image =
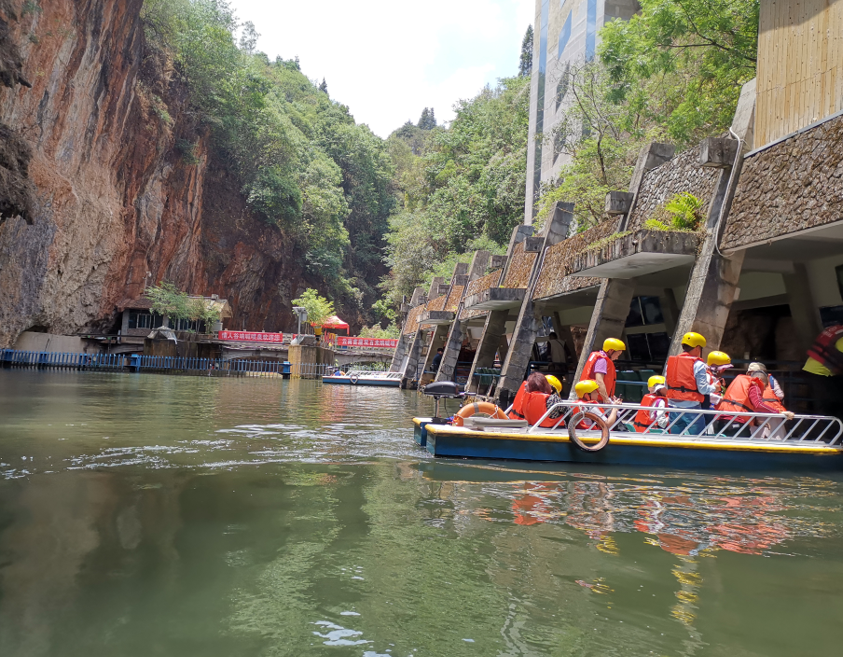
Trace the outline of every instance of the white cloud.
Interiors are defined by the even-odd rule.
[[[299,56],[303,72],[312,79],[326,79],[331,97],[347,105],[358,121],[367,124],[378,134],[384,137],[408,119],[416,121],[425,106],[433,106],[440,121],[452,118],[452,106],[458,99],[473,97],[485,84],[516,73],[523,33],[532,21],[535,9],[534,0],[429,0],[425,4],[391,0],[322,0],[318,3],[258,0],[230,0],[241,21],[252,20],[261,36],[258,47],[273,58],[277,55],[287,59]]]

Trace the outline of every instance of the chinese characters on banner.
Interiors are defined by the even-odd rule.
[[[283,340],[283,333],[248,332],[224,330],[219,332],[218,336],[220,340],[241,341],[248,342],[281,343]]]
[[[398,341],[397,339],[381,339],[371,338],[349,337],[337,337],[337,345],[340,347],[360,347],[395,348]]]

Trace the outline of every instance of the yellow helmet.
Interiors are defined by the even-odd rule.
[[[843,352],[843,338],[841,338],[835,343],[835,347],[838,351]]]
[[[561,394],[562,385],[558,378],[553,375],[544,375],[550,385],[554,389],[557,394]]]
[[[624,342],[616,338],[607,338],[603,343],[603,351],[607,352],[611,350],[619,351],[623,351],[627,348]]]
[[[658,384],[665,385],[666,381],[665,377],[660,375],[654,375],[649,378],[647,384],[651,388]]]
[[[693,348],[698,347],[706,347],[706,340],[701,334],[694,332],[689,332],[684,335],[682,339],[681,344],[689,346]]]
[[[588,394],[598,390],[599,387],[596,381],[592,380],[580,380],[575,386],[575,391],[578,397],[581,398]]]
[[[720,351],[712,351],[707,358],[707,366],[722,366],[731,364],[731,360],[728,354]]]

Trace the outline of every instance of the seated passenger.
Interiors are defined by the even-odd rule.
[[[772,375],[768,375],[768,380],[767,385],[762,395],[762,399],[764,403],[773,408],[778,412],[783,413],[787,411],[783,403],[785,394],[777,381]],[[770,419],[764,430],[764,438],[776,440],[783,440],[787,434],[785,420],[776,418],[777,419]]]
[[[575,389],[579,402],[577,405],[582,412],[591,412],[605,420],[610,428],[617,421],[617,409],[612,409],[607,417],[599,405],[602,396],[600,392],[598,383],[593,380],[581,380],[576,384]],[[577,429],[599,429],[595,422],[588,418],[583,418],[576,426]]]
[[[716,431],[724,435],[736,437],[748,437],[752,434],[753,419],[748,416],[743,416],[736,414],[742,410],[750,412],[780,414],[787,420],[791,420],[795,414],[787,411],[781,412],[763,401],[763,392],[768,383],[768,376],[766,368],[762,363],[754,362],[749,365],[747,374],[738,375],[729,386],[721,402],[717,405],[716,410],[729,412],[718,417],[714,424]],[[764,419],[759,418],[759,425],[763,423]]]
[[[724,352],[718,351],[712,351],[707,358],[707,372],[708,382],[715,390],[708,395],[710,404],[704,404],[704,408],[714,408],[721,400],[727,386],[723,377],[723,373],[728,369],[733,367],[731,361],[730,356]]]
[[[528,377],[524,387],[524,396],[521,407],[523,413],[528,423],[532,425],[536,424],[549,409],[562,401],[557,392],[555,392],[556,386],[561,390],[561,384],[556,377],[547,377],[539,372],[535,372]],[[564,411],[564,407],[558,407],[539,425],[545,427],[554,427]],[[564,426],[564,423],[559,423],[559,426]],[[556,384],[551,386],[551,381]]]
[[[648,394],[644,395],[640,405],[654,410],[638,410],[633,423],[637,432],[648,433],[663,433],[669,422],[668,411],[659,409],[665,409],[667,405],[665,378],[661,376],[655,375],[648,378]]]

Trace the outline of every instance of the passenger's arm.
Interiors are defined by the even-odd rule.
[[[716,391],[716,387],[708,382],[707,368],[701,360],[694,363],[694,376],[698,392],[703,395],[708,395]]]
[[[604,380],[604,374],[597,372],[595,372],[594,376],[597,383],[600,394],[605,401],[610,401],[610,397],[606,388]]]

